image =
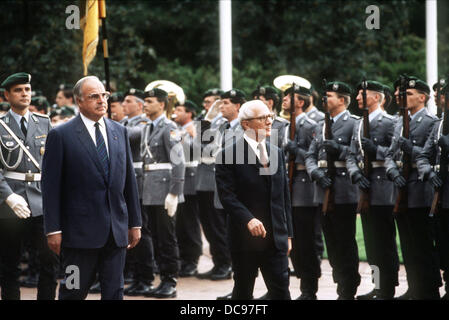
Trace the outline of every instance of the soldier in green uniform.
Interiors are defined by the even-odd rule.
[[[20,299],[19,279],[20,271],[19,266],[23,242],[28,238],[37,251],[39,276],[37,299],[50,300],[55,299],[58,258],[48,247],[47,242],[43,229],[43,211],[42,207],[40,163],[45,150],[45,141],[51,126],[48,116],[37,113],[32,113],[28,110],[31,100],[31,75],[23,72],[11,75],[5,79],[1,85],[5,90],[5,96],[11,106],[10,110],[0,118],[0,159],[2,171],[0,175],[0,192],[2,200],[0,207],[0,253],[1,295],[3,300]]]

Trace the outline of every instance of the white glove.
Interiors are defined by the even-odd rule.
[[[176,211],[178,203],[178,197],[179,196],[168,193],[168,194],[165,200],[165,209],[166,209],[169,216],[172,217],[173,217]]]
[[[14,193],[7,197],[6,202],[11,208],[18,217],[21,218],[25,219],[31,216],[31,212],[25,199],[21,196],[17,194]]]
[[[223,103],[223,101],[219,99],[220,100],[216,100],[211,106],[204,119],[210,122],[217,116],[220,111],[220,107]]]

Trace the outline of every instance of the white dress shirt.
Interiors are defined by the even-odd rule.
[[[95,121],[89,119],[81,113],[80,114],[81,118],[87,129],[96,147],[96,137],[95,133],[96,129],[95,125]],[[99,127],[101,133],[105,142],[106,149],[109,157],[109,152],[107,134],[107,133],[103,116],[98,122],[100,124]]]
[[[268,159],[266,147],[265,138],[259,142],[250,137],[245,133],[244,134],[244,138],[256,155],[259,161],[260,162],[261,162],[260,153],[258,146],[260,142],[262,147],[267,159]]]

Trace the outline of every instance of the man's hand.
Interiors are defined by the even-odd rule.
[[[323,143],[323,145],[327,153],[332,154],[338,156],[340,155],[342,147],[339,143],[334,140],[324,140]]]
[[[398,143],[399,145],[401,150],[405,153],[411,156],[413,151],[413,146],[412,142],[408,139],[405,138],[401,136],[400,138],[399,136]]]
[[[387,177],[394,183],[395,187],[400,188],[402,188],[406,186],[407,182],[405,179],[399,172],[395,167],[387,172]]]
[[[261,236],[259,237],[265,238],[266,234],[266,231],[261,221],[255,218],[254,218],[250,220],[247,225],[249,232],[250,230],[251,235],[256,237]]]
[[[365,153],[369,155],[369,156],[373,161],[376,157],[377,151],[377,147],[372,140],[364,137],[362,137],[361,140],[362,147]]]
[[[288,141],[284,148],[286,151],[293,155],[295,155],[297,150],[297,145],[296,141],[295,141],[288,139]]]
[[[328,177],[326,175],[322,169],[315,169],[311,174],[313,181],[316,181],[318,185],[319,185],[324,189],[331,187],[332,183],[332,180]]]
[[[47,238],[47,242],[48,246],[52,251],[58,255],[60,254],[61,245],[62,239],[62,233],[58,233],[56,234],[48,235]]]
[[[14,212],[19,218],[24,219],[29,218],[31,214],[31,212],[25,199],[21,196],[15,193],[13,193],[7,197],[5,201],[8,205]]]
[[[440,137],[438,141],[438,144],[441,148],[443,152],[447,153],[449,150],[449,136],[446,135],[445,137],[444,135]]]
[[[364,189],[365,190],[370,188],[370,181],[360,172],[358,171],[354,173],[353,179],[354,183],[356,183],[360,189]]]
[[[176,211],[178,203],[178,197],[179,196],[168,193],[165,200],[165,204],[164,208],[167,210],[167,214],[171,217],[173,217]]]
[[[141,229],[139,228],[132,228],[128,230],[128,244],[127,249],[131,249],[135,247],[137,245],[141,238]]]
[[[429,175],[428,179],[434,188],[434,189],[438,189],[442,187],[443,183],[442,179],[440,178],[438,174],[433,171],[431,171]]]

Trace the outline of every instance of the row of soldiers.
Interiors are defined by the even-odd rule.
[[[290,122],[282,117],[274,117],[273,129],[277,134],[276,144],[284,149],[295,164],[292,171],[292,197],[294,236],[291,257],[296,276],[300,279],[301,299],[316,299],[322,251],[321,232],[322,227],[339,299],[353,299],[360,281],[355,226],[358,200],[361,192],[369,191],[370,207],[361,216],[368,263],[377,268],[372,279],[381,279],[373,291],[358,299],[393,299],[397,284],[399,264],[395,236],[397,224],[409,289],[401,299],[439,299],[438,289],[441,285],[440,268],[446,272],[448,264],[448,212],[449,200],[444,175],[434,170],[436,159],[449,150],[449,138],[442,135],[441,121],[427,111],[426,104],[430,97],[430,89],[426,83],[414,77],[406,77],[407,109],[410,116],[409,138],[403,137],[402,118],[384,112],[387,95],[386,87],[375,81],[367,81],[357,87],[356,98],[359,108],[367,107],[369,114],[369,138],[364,137],[363,120],[347,111],[353,92],[349,85],[341,82],[331,82],[326,85],[324,95],[328,124],[324,121],[325,115],[315,107],[316,97],[311,89],[293,84],[280,95],[276,89],[269,86],[260,87],[252,93],[250,99],[260,99],[275,113],[276,105],[282,102],[282,112],[294,109],[296,133],[289,137]],[[203,96],[204,112],[195,117],[197,106],[188,100],[175,106],[173,120],[167,119],[168,92],[155,88],[144,92],[132,88],[121,98],[117,93],[111,97],[111,116],[128,128],[136,175],[138,181],[143,217],[142,238],[137,247],[130,251],[127,259],[134,272],[132,284],[124,290],[126,294],[162,298],[175,296],[178,276],[196,276],[201,279],[221,280],[231,278],[232,266],[226,235],[226,214],[217,196],[215,181],[215,157],[227,140],[243,133],[237,117],[240,107],[246,100],[246,94],[237,88],[224,92],[218,89],[210,89]],[[2,141],[2,164],[4,171],[14,171],[9,162],[17,160],[15,154],[21,152],[9,134],[3,134]],[[197,267],[202,251],[200,224],[209,243],[214,266],[210,271],[198,274]],[[442,209],[436,216],[428,216],[434,189],[442,187]],[[393,214],[396,194],[408,187],[407,211]],[[14,281],[15,273],[10,275],[2,260],[2,298],[8,298],[5,288]],[[29,202],[28,187],[39,193],[39,181],[25,180],[25,190],[18,191]],[[412,158],[412,168],[408,177],[404,178],[402,158],[407,155]],[[439,91],[437,105],[444,105],[447,86],[438,85],[433,90]],[[333,210],[322,210],[328,189],[333,193]],[[35,144],[26,127],[17,132],[27,144]],[[370,158],[372,170],[369,176],[364,175],[362,163],[365,156]],[[157,271],[162,281],[156,289],[152,285]],[[48,283],[51,277],[49,268],[41,268]],[[400,84],[397,80],[394,94],[399,103]],[[31,116],[29,120],[47,125],[47,121]],[[36,148],[36,157],[40,159],[45,149]],[[40,217],[39,212],[31,206],[32,217]],[[7,114],[5,120],[12,124],[14,114]],[[327,137],[325,129],[331,129],[332,139]],[[199,156],[191,151],[196,148],[201,150]],[[46,139],[44,133],[35,138]],[[18,162],[27,162],[22,155]],[[443,276],[446,283],[448,275],[444,272]]]

